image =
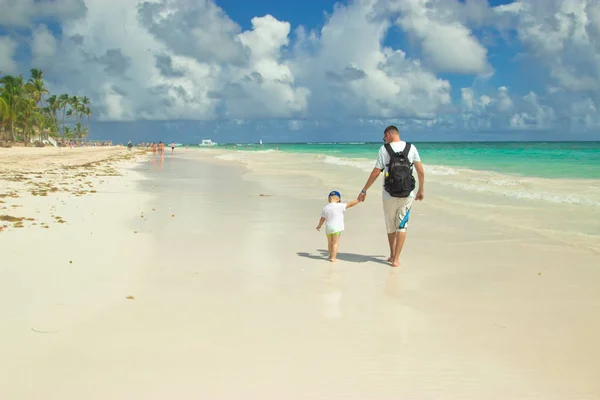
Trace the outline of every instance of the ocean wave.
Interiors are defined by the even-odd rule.
[[[457,175],[459,174],[457,170],[453,168],[442,166],[431,166],[425,165],[424,168],[425,172],[434,175],[444,176]]]
[[[497,184],[501,181],[496,180],[494,188],[486,185],[457,182],[448,183],[452,186],[460,189],[465,190],[483,193],[490,193],[523,200],[535,200],[549,202],[559,204],[570,204],[596,207],[600,205],[600,201],[586,197],[570,194],[553,193],[539,189],[534,189],[530,191],[510,190],[502,190],[501,187],[514,187],[522,184],[515,184]]]
[[[357,168],[367,172],[372,170],[374,166],[374,162],[371,160],[351,159],[335,157],[336,156],[326,156],[323,158],[323,162],[330,164],[342,166],[349,166]]]
[[[238,154],[232,153],[228,153],[226,154],[218,155],[214,157],[214,158],[227,161],[241,161],[241,160]]]
[[[522,186],[525,182],[518,180],[507,179],[503,179],[493,178],[495,179],[490,179],[486,181],[489,184],[497,186],[512,187],[518,186]]]

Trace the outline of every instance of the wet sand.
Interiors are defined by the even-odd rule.
[[[556,241],[531,231],[511,229],[505,225],[444,212],[426,202],[414,205],[401,268],[393,269],[385,262],[387,247],[377,183],[365,202],[348,211],[337,264],[324,260],[325,235],[314,230],[327,194],[334,184],[343,196],[354,197],[367,175],[303,163],[270,168],[213,158],[219,151],[179,150],[161,160],[150,156],[133,174],[120,177],[120,190],[98,190],[95,203],[80,203],[91,196],[68,201],[96,214],[96,220],[82,218],[76,226],[66,226],[57,239],[2,232],[0,242],[14,267],[1,268],[5,310],[3,354],[8,354],[0,371],[0,397],[14,399],[124,399],[128,398],[293,399],[596,399],[600,394],[596,371],[600,370],[600,274],[598,253]],[[58,243],[70,242],[96,226],[104,235],[84,243],[76,269],[63,263],[67,252],[53,250]],[[38,318],[50,333],[31,332]],[[35,242],[35,254],[21,240]],[[427,192],[440,193],[444,188],[430,187]],[[291,180],[287,170],[296,172]],[[322,174],[305,173],[312,169]]]

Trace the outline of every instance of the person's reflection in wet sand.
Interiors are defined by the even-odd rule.
[[[407,343],[413,312],[406,304],[406,293],[404,293],[403,278],[402,270],[395,268],[390,268],[383,290],[383,295],[380,313],[381,317],[382,333],[384,337],[394,338],[394,351],[400,351],[403,345]]]
[[[322,311],[324,316],[328,318],[338,318],[342,317],[341,306],[341,299],[342,295],[340,287],[340,279],[338,266],[331,265],[327,270],[325,280],[325,288],[323,296],[323,306]]]
[[[400,274],[397,269],[391,269],[385,284],[385,294],[393,298],[400,298],[402,293],[402,289],[401,285]]]

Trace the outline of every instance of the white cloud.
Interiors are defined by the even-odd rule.
[[[450,103],[450,85],[447,81],[437,78],[433,73],[422,67],[419,61],[410,59],[404,51],[382,46],[385,35],[390,26],[389,21],[372,18],[376,4],[368,0],[362,0],[347,6],[337,6],[334,12],[320,32],[309,32],[299,31],[300,39],[296,46],[294,70],[302,83],[312,88],[311,107],[312,114],[324,117],[370,117],[389,118],[401,116],[408,117],[430,118],[444,106]]]
[[[438,72],[451,72],[465,74],[486,74],[491,72],[491,67],[487,61],[487,50],[479,41],[472,32],[461,19],[468,20],[472,19],[479,20],[485,17],[488,9],[478,2],[468,2],[463,6],[453,0],[445,2],[441,5],[431,0],[412,0],[400,1],[384,0],[390,3],[383,7],[401,13],[396,21],[401,28],[420,42],[426,59]]]
[[[517,15],[516,29],[521,42],[528,49],[528,53],[548,71],[550,77],[556,84],[569,91],[600,91],[600,3],[596,0],[527,0],[519,3],[520,7],[514,7],[514,11]]]
[[[14,59],[14,57],[17,47],[17,43],[9,37],[4,37],[0,36],[0,71],[4,74],[8,74],[17,73],[18,67]]]
[[[295,131],[320,126],[315,120],[327,119],[362,125],[364,121],[394,120],[402,128],[496,130],[594,129],[600,126],[600,2],[596,0],[523,0],[491,8],[486,0],[356,0],[336,6],[321,28],[312,30],[266,15],[253,17],[250,29],[244,30],[212,0],[0,0],[0,8],[10,10],[0,15],[0,27],[27,28],[32,64],[22,68],[41,67],[52,90],[91,97],[96,119],[126,121],[141,119],[239,120],[282,119],[285,127]],[[487,87],[495,67],[490,64],[500,55],[484,37],[498,34],[502,37],[517,38],[525,52],[527,68],[542,81],[547,74],[547,87],[515,88],[494,76],[494,88]],[[0,38],[0,70],[6,73],[17,73],[19,66],[15,61],[17,46],[24,43],[7,36]],[[464,88],[453,102],[450,82],[439,74],[476,75],[472,88]],[[399,27],[411,44],[400,48],[385,42],[390,30]],[[61,34],[38,21],[48,19],[61,23]]]
[[[252,19],[253,29],[242,33],[238,35],[239,40],[249,52],[249,60],[246,66],[232,71],[231,77],[234,84],[238,84],[245,95],[232,98],[228,105],[228,112],[232,115],[243,117],[270,117],[279,118],[290,117],[301,114],[306,110],[310,91],[305,87],[296,87],[295,79],[288,62],[282,61],[281,49],[289,44],[290,23],[279,21],[270,15],[262,17],[256,17]],[[262,104],[262,112],[256,110],[256,104]]]
[[[301,115],[306,108],[310,91],[297,85],[288,63],[281,57],[281,49],[288,45],[290,25],[269,16],[253,19],[253,29],[243,32],[213,2],[195,2],[188,0],[165,0],[153,3],[134,0],[87,0],[88,13],[86,18],[68,22],[63,25],[63,35],[54,58],[45,58],[40,66],[50,79],[60,80],[68,78],[69,86],[78,93],[89,95],[95,104],[102,106],[99,115],[101,119],[115,120],[140,118],[153,119],[189,119],[208,120],[218,118],[288,118]]]
[[[32,58],[32,64],[39,64],[45,59],[53,57],[56,53],[57,49],[57,41],[46,25],[40,25],[33,31],[32,36],[31,48]]]
[[[82,17],[86,11],[84,0],[55,0],[49,1],[27,0],[0,0],[0,26],[15,27],[29,27],[35,20],[46,19],[55,19],[59,21]]]

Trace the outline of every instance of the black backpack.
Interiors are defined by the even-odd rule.
[[[415,188],[415,180],[413,174],[413,166],[408,159],[408,155],[411,148],[411,144],[407,143],[403,151],[399,153],[394,152],[390,144],[385,144],[385,148],[390,156],[390,162],[387,164],[388,172],[385,177],[384,184],[385,190],[393,197],[408,197]]]

